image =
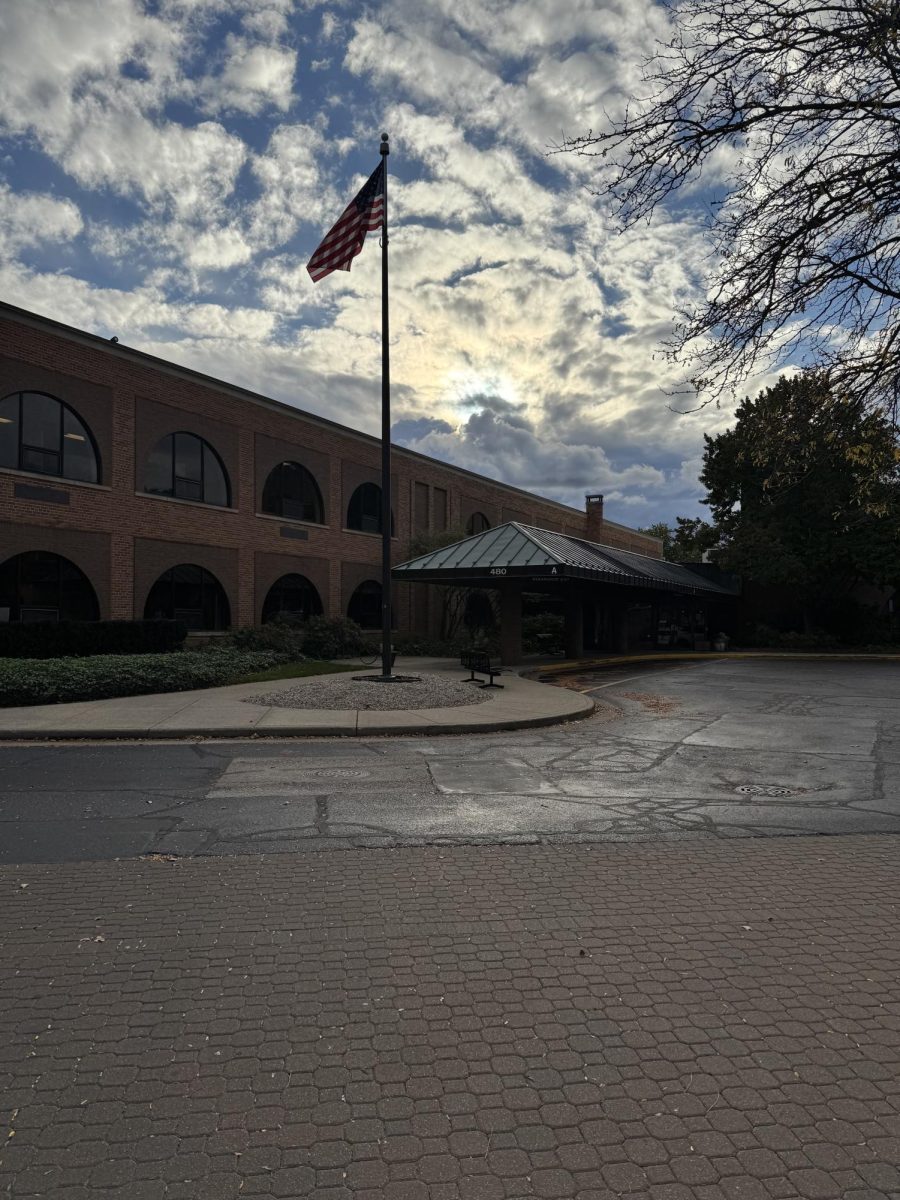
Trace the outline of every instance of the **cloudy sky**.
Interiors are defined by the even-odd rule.
[[[701,436],[728,423],[724,409],[677,417],[665,389],[676,382],[658,353],[677,308],[696,293],[705,255],[699,194],[647,226],[623,235],[590,192],[591,162],[547,153],[562,136],[595,127],[638,89],[640,57],[665,30],[665,15],[653,0],[114,0],[4,0],[0,14],[0,293],[10,302],[377,434],[380,420],[380,257],[374,233],[351,269],[312,285],[304,266],[321,237],[377,163],[379,134],[390,132],[392,378],[396,440],[421,451],[581,507],[585,490],[605,492],[609,517],[633,525],[698,512]]]

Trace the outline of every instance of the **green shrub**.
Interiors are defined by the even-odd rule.
[[[400,655],[413,656],[442,657],[457,657],[462,647],[462,643],[457,640],[449,641],[418,634],[408,633],[394,633],[392,637],[392,644],[396,653]]]
[[[272,652],[283,656],[284,661],[301,661],[305,656],[304,651],[305,635],[303,626],[281,620],[275,620],[258,627],[247,627],[236,630],[228,639],[230,645],[241,650]]]
[[[524,617],[522,621],[522,636],[523,650],[528,653],[550,654],[563,652],[565,647],[565,636],[564,619],[560,614],[543,613]]]
[[[464,650],[478,649],[490,653],[499,652],[499,635],[494,631],[476,629],[472,631],[464,630],[451,640],[432,638],[424,634],[396,633],[392,636],[392,644],[397,655],[456,658]]]
[[[152,693],[192,690],[225,684],[235,677],[263,670],[277,664],[281,658],[274,653],[221,648],[214,651],[185,651],[175,654],[149,654],[130,656],[109,655],[71,659],[40,660],[30,659],[0,659],[0,707],[21,706],[107,698]]]
[[[764,624],[758,624],[742,631],[740,640],[743,645],[765,649],[788,650],[830,650],[838,647],[839,641],[834,635],[818,629],[805,633],[794,631],[780,631]]]
[[[27,623],[18,622],[0,625],[0,658],[51,659],[100,655],[164,653],[177,649],[185,640],[187,628],[183,622],[154,619],[127,621],[102,621],[92,622],[70,621]]]
[[[378,641],[375,637],[367,637],[359,625],[347,618],[339,617],[312,616],[299,626],[303,635],[303,651],[307,657],[325,660],[371,654]]]

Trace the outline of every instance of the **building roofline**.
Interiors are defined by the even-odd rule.
[[[38,328],[45,327],[69,340],[87,344],[111,356],[134,361],[165,373],[223,391],[239,399],[272,409],[282,414],[301,418],[325,428],[362,441],[374,447],[380,446],[380,439],[300,408],[170,361],[66,324],[0,300],[0,315]],[[566,513],[584,518],[584,511],[504,482],[418,452],[392,442],[392,450],[401,456],[435,465],[466,478],[506,489],[533,502],[537,499]],[[609,526],[631,533],[638,531],[611,521],[605,521]],[[640,534],[646,538],[654,535]]]

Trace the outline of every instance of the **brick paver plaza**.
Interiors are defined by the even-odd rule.
[[[898,838],[881,836],[535,846],[414,848],[317,854],[3,868],[0,1064],[4,1114],[0,1192],[14,1196],[157,1198],[315,1197],[321,1200],[498,1200],[502,1197],[651,1197],[655,1200],[760,1200],[792,1196],[862,1200],[900,1195],[900,938],[898,934]]]

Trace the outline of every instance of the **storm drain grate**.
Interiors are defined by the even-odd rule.
[[[370,771],[363,769],[341,768],[323,768],[312,771],[312,774],[317,777],[336,778],[362,778],[370,776]]]
[[[746,795],[755,795],[771,797],[779,797],[803,794],[806,789],[800,788],[792,788],[774,785],[743,784],[734,789],[736,793]]]

